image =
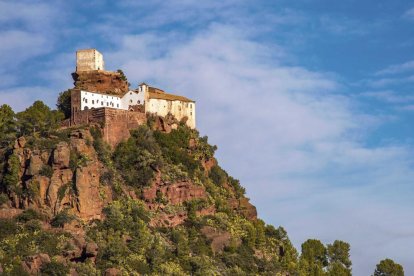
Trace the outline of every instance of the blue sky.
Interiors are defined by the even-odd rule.
[[[108,70],[123,69],[133,86],[145,81],[168,91],[180,93],[196,100],[198,129],[219,146],[218,158],[223,167],[242,182],[262,218],[269,223],[284,226],[297,247],[308,238],[317,238],[328,244],[338,238],[350,242],[354,275],[370,275],[379,261],[387,256],[404,265],[407,275],[414,275],[414,260],[412,254],[414,243],[414,157],[413,153],[414,75],[414,4],[409,1],[318,1],[245,1],[241,0],[201,1],[191,0],[119,1],[54,1],[53,6],[47,1],[0,1],[0,104],[7,103],[19,112],[39,98],[53,107],[58,93],[72,86],[70,74],[75,68],[75,50],[81,48],[96,48],[103,53]]]

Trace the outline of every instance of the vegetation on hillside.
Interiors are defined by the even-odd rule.
[[[6,275],[27,275],[20,264],[28,257],[40,253],[47,253],[52,261],[41,265],[41,275],[66,275],[72,268],[80,275],[103,275],[108,268],[117,268],[126,275],[284,275],[345,276],[352,275],[352,263],[350,259],[350,244],[338,240],[326,245],[315,239],[309,239],[302,244],[300,253],[295,249],[283,227],[276,228],[259,219],[249,219],[230,203],[243,199],[245,191],[238,180],[233,178],[214,161],[207,166],[208,161],[214,160],[215,146],[209,145],[207,137],[200,137],[199,133],[182,125],[168,134],[144,125],[131,132],[131,137],[112,150],[103,140],[99,127],[87,127],[93,137],[92,144],[102,165],[100,184],[112,188],[113,198],[104,208],[105,219],[83,223],[64,210],[53,217],[47,217],[35,210],[28,209],[14,218],[0,219],[0,267]],[[62,96],[60,111],[52,110],[41,102],[36,102],[26,110],[17,114],[7,105],[0,106],[0,206],[7,206],[11,200],[9,194],[24,195],[40,193],[33,188],[20,186],[20,161],[11,149],[17,137],[24,136],[32,150],[53,149],[59,141],[67,141],[69,130],[58,130],[58,122],[64,118],[66,96]],[[173,215],[185,210],[187,217],[183,223],[175,227],[154,226],[151,222],[157,211],[149,209],[141,196],[142,191],[158,178],[166,185],[181,181],[189,181],[206,190],[206,197],[175,205],[170,204],[162,193],[158,193],[154,202],[165,214]],[[98,252],[94,259],[84,257],[71,261],[63,260],[73,250],[75,237],[64,229],[65,225],[77,221],[86,233],[86,240],[97,244]],[[374,275],[404,275],[403,268],[387,258],[377,265]],[[70,168],[74,173],[88,161],[86,157],[73,155],[71,159]],[[40,169],[40,175],[51,178],[53,167],[45,166]],[[219,235],[227,240],[216,246],[208,232]],[[212,206],[215,211],[203,216],[198,215],[199,210]],[[70,183],[59,191],[59,197],[63,197]],[[137,197],[129,197],[128,190],[134,191]]]

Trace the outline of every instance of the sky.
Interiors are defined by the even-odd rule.
[[[220,164],[233,176],[240,179],[261,218],[270,224],[284,226],[297,249],[307,238],[316,238],[327,244],[339,239],[350,243],[354,275],[371,275],[380,259],[390,258],[403,265],[407,275],[414,275],[414,142],[413,138],[414,100],[414,3],[410,1],[356,0],[333,1],[241,0],[199,1],[195,0],[99,1],[13,1],[0,0],[0,104],[10,104],[15,111],[22,111],[39,98],[54,108],[58,93],[72,87],[71,73],[75,70],[75,50],[85,48],[97,48],[104,56],[107,70],[123,69],[133,89],[143,81],[167,91],[193,98],[197,104],[197,127],[202,135],[208,135],[210,143],[218,145],[217,157]]]

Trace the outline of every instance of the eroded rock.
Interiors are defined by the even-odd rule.
[[[103,203],[100,195],[99,186],[99,178],[100,176],[98,162],[94,162],[84,167],[77,168],[76,173],[76,179],[77,201],[77,209],[79,213],[79,217],[86,220],[96,219],[100,219],[102,211]]]
[[[38,275],[43,264],[46,264],[51,262],[49,255],[40,253],[32,256],[27,257],[23,263],[22,264],[23,269],[31,275]]]
[[[57,144],[56,148],[53,152],[53,164],[54,166],[62,169],[67,168],[69,167],[70,157],[70,151],[68,143],[64,142],[61,142]]]

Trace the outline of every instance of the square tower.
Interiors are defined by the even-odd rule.
[[[78,50],[76,53],[76,72],[80,72],[98,70],[104,70],[104,63],[103,56],[100,52],[95,49],[81,49],[83,50]]]

